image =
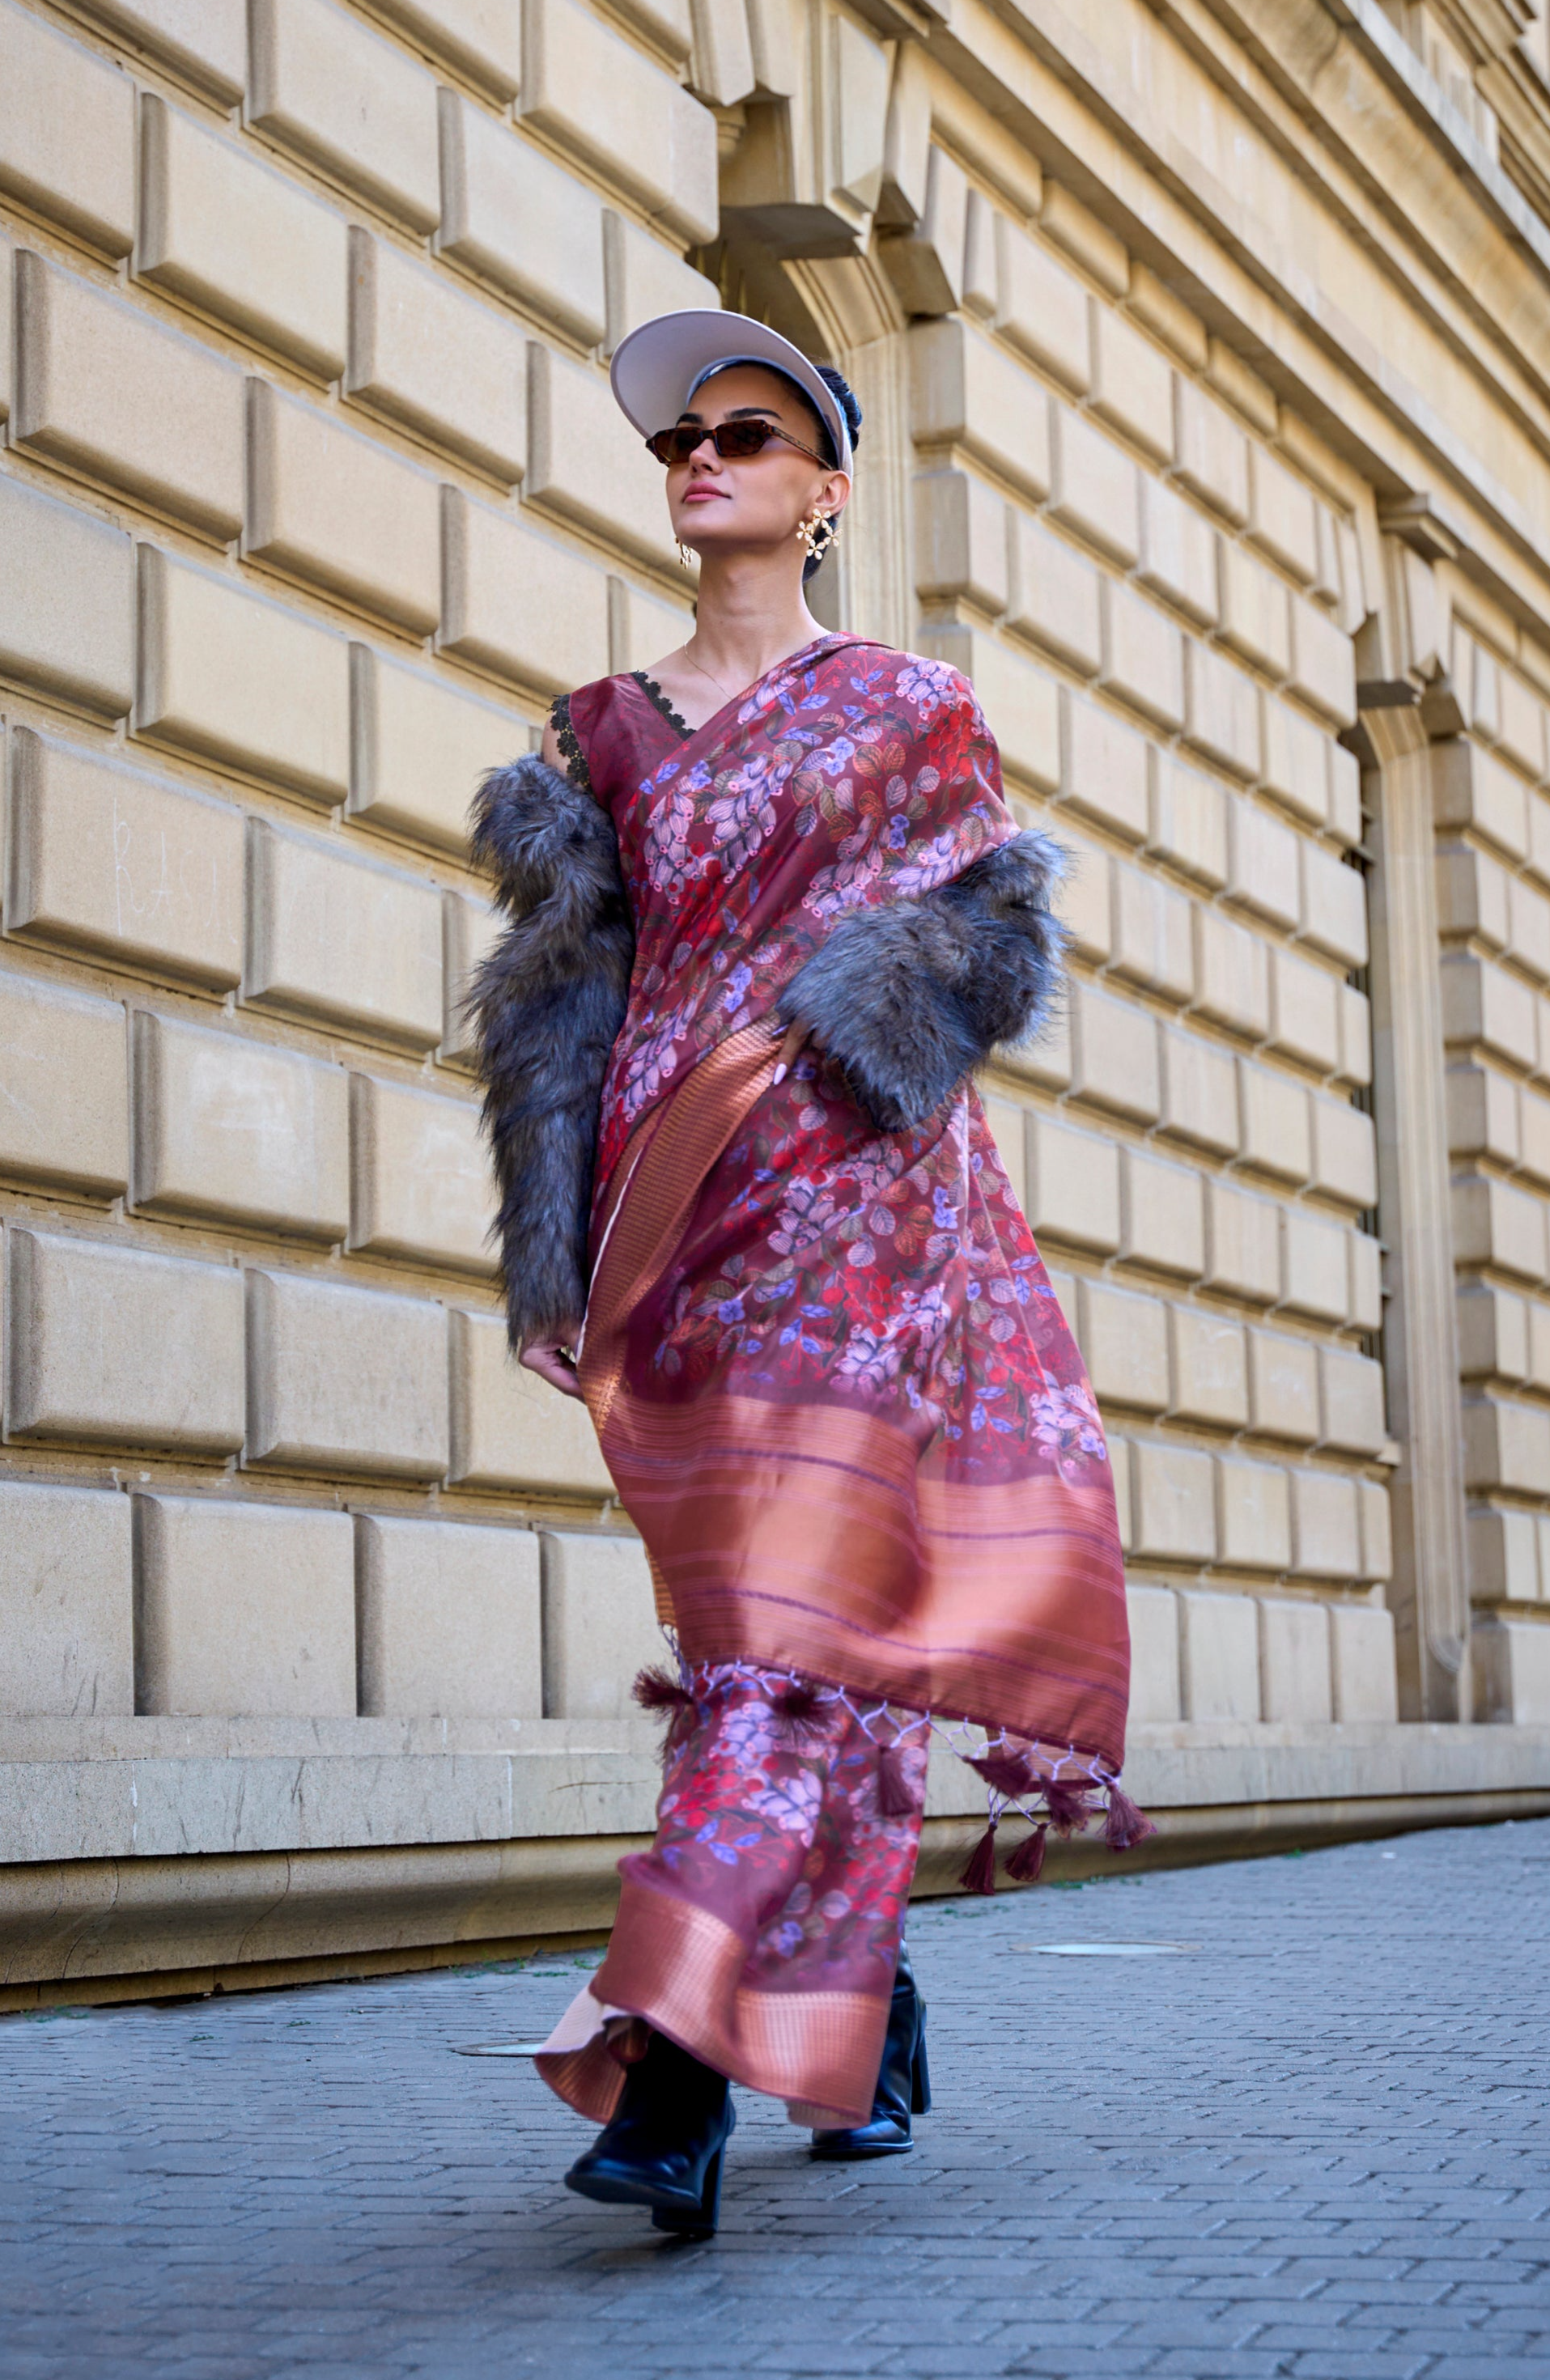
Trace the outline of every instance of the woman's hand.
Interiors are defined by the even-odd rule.
[[[564,1395],[578,1399],[582,1395],[578,1382],[573,1351],[578,1332],[573,1330],[567,1334],[533,1342],[523,1348],[519,1359],[522,1366],[531,1370]]]

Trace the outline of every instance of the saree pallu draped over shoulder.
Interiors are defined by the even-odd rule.
[[[803,963],[853,911],[921,899],[1019,834],[1002,797],[996,752],[967,682],[944,663],[834,636],[795,656],[691,734],[635,679],[608,679],[570,698],[569,727],[597,797],[613,814],[638,941],[628,1010],[604,1087],[580,1385],[697,1699],[676,1736],[712,1725],[716,1676],[812,1681],[853,1715],[872,1710],[977,1724],[1008,1745],[1001,1782],[1056,1806],[1063,1787],[1108,1787],[1122,1764],[1129,1658],[1122,1564],[1105,1441],[1083,1368],[970,1083],[918,1127],[882,1131],[837,1068],[812,1046],[783,1068],[779,1002]],[[784,1995],[781,2023],[748,2005],[719,2032],[784,2044],[779,2057],[717,2039],[737,2077],[859,2120],[870,2100],[897,1937],[898,1894],[845,1972],[806,1989],[866,2004],[837,2063],[832,2038],[804,2086],[795,1981],[765,1937],[780,1904],[762,1905],[726,1937],[660,1849],[625,1865],[625,1912],[650,1892],[693,1949],[693,1971],[745,1969],[726,1990]],[[594,1998],[649,2015],[694,2048],[684,2023],[641,2005],[644,1960],[620,1923]],[[573,2103],[606,2116],[617,2084],[557,2044],[543,2070]],[[873,1788],[873,1831],[898,1825]],[[914,1780],[910,1843],[918,1836],[924,1751]]]

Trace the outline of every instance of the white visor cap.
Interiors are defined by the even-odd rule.
[[[805,354],[768,326],[740,314],[713,310],[688,310],[656,317],[628,334],[613,354],[610,377],[614,394],[624,414],[645,438],[675,424],[689,403],[692,391],[718,367],[742,363],[767,365],[787,376],[809,397],[832,436],[839,469],[851,473],[853,461],[848,425],[836,397]]]

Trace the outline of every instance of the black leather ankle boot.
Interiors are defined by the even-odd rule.
[[[650,2205],[656,2228],[707,2237],[717,2229],[724,2148],[736,2122],[726,2079],[653,2030],[644,2057],[629,2068],[619,2110],[565,2177],[567,2187],[597,2202]]]
[[[839,2161],[905,2153],[912,2148],[911,2116],[929,2112],[931,2103],[925,2037],[925,2005],[919,1993],[905,1945],[901,1943],[880,2069],[870,2119],[860,2127],[813,2131],[811,2154],[820,2159]]]

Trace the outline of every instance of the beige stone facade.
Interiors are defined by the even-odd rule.
[[[0,0],[0,711],[5,765],[0,1115],[5,1360],[0,1482],[0,2002],[415,1961],[606,1917],[611,1861],[651,1824],[652,1739],[627,1690],[653,1641],[645,1572],[584,1420],[504,1359],[462,988],[492,929],[463,822],[481,770],[532,744],[555,692],[670,648],[690,621],[659,480],[608,397],[606,358],[629,326],[670,306],[727,303],[765,317],[851,376],[867,413],[856,503],[817,599],[827,619],[946,657],[971,674],[1000,741],[1014,805],[1071,847],[1074,974],[1060,1030],[990,1072],[989,1112],[1105,1404],[1131,1569],[1136,1792],[1164,1814],[1165,1852],[1550,1804],[1550,30],[1521,0]],[[941,1775],[925,1874],[939,1882],[972,1801]]]

